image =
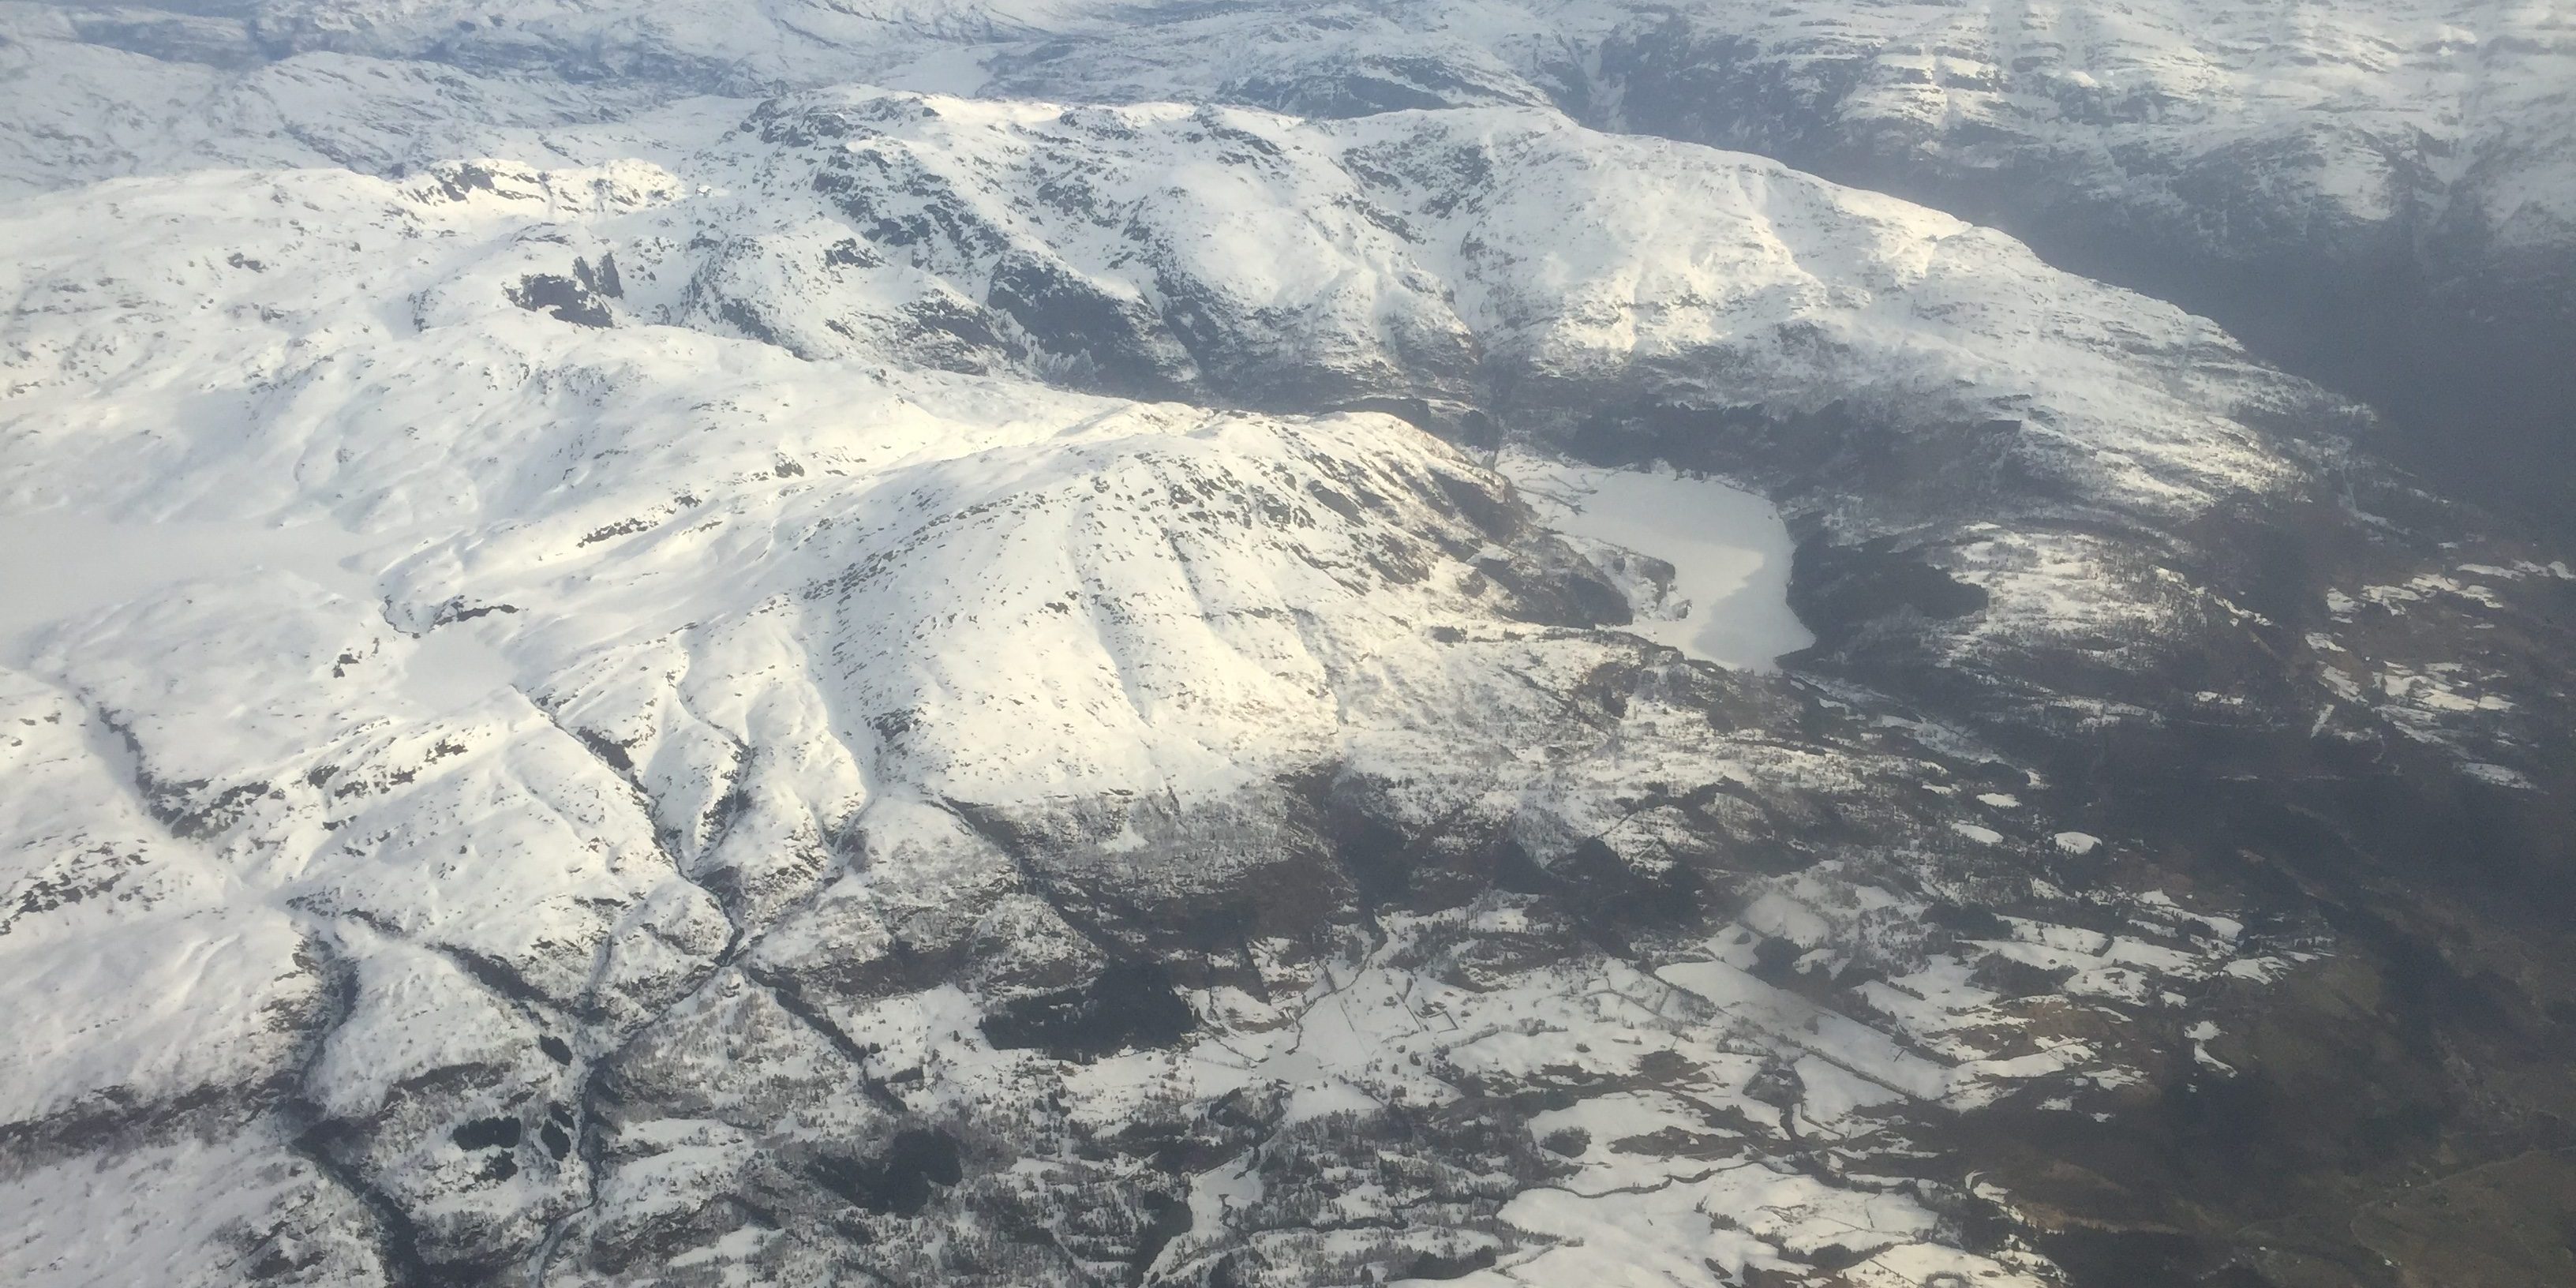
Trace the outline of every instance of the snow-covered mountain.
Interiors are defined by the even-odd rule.
[[[1071,101],[1213,101],[1326,117],[1470,104],[1551,107],[1596,127],[1748,149],[1832,178],[1904,195],[2027,239],[2056,265],[2177,300],[2234,328],[2276,363],[2379,400],[2405,430],[2386,441],[2418,466],[2490,492],[2558,499],[2576,465],[2576,401],[2560,360],[2576,340],[2568,262],[2576,241],[2576,36],[2555,7],[2500,0],[2280,6],[2207,0],[2033,5],[1457,0],[1417,4],[847,3],[474,5],[295,2],[95,8],[18,3],[0,54],[16,62],[0,183],[31,185],[234,158],[258,164],[329,162],[371,170],[493,151],[490,139],[619,121],[691,94],[750,95],[853,81],[940,92]],[[2546,434],[2494,429],[2538,419]]]
[[[1413,5],[999,3],[517,6],[504,15],[463,3],[284,2],[103,7],[17,4],[12,15],[14,180],[26,185],[192,164],[210,150],[268,161],[322,158],[371,168],[456,154],[437,146],[462,133],[595,120],[677,97],[862,80],[928,90],[1088,101],[1219,101],[1326,117],[1468,105],[1555,106],[1600,127],[1742,147],[1848,177],[1870,177],[2069,237],[2139,236],[2211,261],[2247,266],[2287,253],[2352,264],[2389,252],[2420,255],[2435,284],[2486,292],[2536,272],[2557,287],[2576,225],[2576,119],[2565,88],[2576,66],[2567,18],[2546,6],[2483,0],[2291,6],[2172,0],[2143,5],[1517,3],[1483,0]]]
[[[2550,272],[2563,267],[2546,16],[2360,18],[1831,7],[838,5],[294,5],[7,10],[0,407],[0,956],[11,1051],[0,1063],[0,1266],[21,1283],[1849,1284],[2121,1283],[2104,1265],[2264,1277],[2371,1255],[2439,1277],[2494,1210],[2426,1234],[2420,1168],[2491,1163],[2545,1195],[2564,1165],[2493,1144],[2564,1120],[2552,1068],[2575,997],[2552,915],[2565,859],[2570,575],[2563,551],[2427,492],[2353,446],[2372,409],[2256,360],[2216,322],[2053,266],[2005,232],[1740,151],[2005,169],[2188,225],[2203,186],[2143,179],[2306,138],[2261,193],[2304,230],[2409,220],[2346,165],[2356,129],[2496,158],[2440,174],[2442,199]],[[1828,143],[1748,124],[1760,105],[1841,131]],[[2462,50],[2499,82],[2462,117]]]

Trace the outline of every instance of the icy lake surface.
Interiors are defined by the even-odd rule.
[[[405,546],[399,538],[365,537],[325,524],[273,527],[251,522],[197,521],[128,521],[67,509],[0,515],[0,662],[22,662],[49,625],[167,593],[190,583],[212,583],[262,569],[288,572],[364,605],[378,601],[373,576]],[[402,686],[405,695],[443,711],[470,703],[510,684],[509,666],[471,626],[448,626],[421,638],[408,655]]]
[[[1808,647],[1815,639],[1789,608],[1787,592],[1793,543],[1779,512],[1761,496],[1709,479],[1663,470],[1604,469],[1507,451],[1496,465],[1537,509],[1543,521],[1561,532],[1614,545],[1668,561],[1677,569],[1672,600],[1681,613],[1667,621],[1642,616],[1628,629],[1693,657],[1737,669],[1771,671],[1780,655]]]

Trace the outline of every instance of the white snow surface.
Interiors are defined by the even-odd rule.
[[[8,589],[0,604],[0,640],[14,644],[41,625],[131,601],[175,582],[265,568],[290,569],[309,579],[358,581],[339,566],[356,542],[334,528],[265,528],[254,524],[209,522],[119,522],[85,513],[58,510],[0,518],[0,585]]]
[[[1502,472],[1356,396],[1465,401],[1500,367],[1566,415],[1640,387],[1792,412],[1856,405],[1902,433],[1985,422],[2073,514],[2181,518],[2299,472],[2250,422],[2315,397],[2180,310],[2049,270],[2009,237],[1736,153],[1581,129],[1525,79],[1542,33],[1628,22],[1624,9],[1431,6],[1424,31],[1474,69],[1478,103],[1333,120],[1186,103],[1178,80],[1121,107],[822,84],[856,78],[999,94],[1041,36],[1156,78],[1176,64],[1088,5],[543,5],[496,16],[440,3],[9,11],[0,275],[0,976],[0,1120],[54,1143],[109,1122],[139,1141],[31,1155],[0,1181],[29,1219],[0,1266],[21,1283],[232,1283],[277,1228],[316,1283],[376,1282],[369,1203],[399,1207],[425,1248],[509,1247],[557,1282],[620,1280],[570,1251],[679,1231],[792,1149],[884,1137],[897,1117],[863,1090],[906,1072],[910,1112],[1049,1144],[1007,1173],[1040,1191],[1088,1166],[1062,1133],[1251,1087],[1282,1091],[1282,1132],[1341,1133],[1397,1101],[1456,1095],[1437,1070],[1532,1087],[1575,1065],[1637,1083],[1570,1122],[1671,1124],[1730,1160],[1593,1148],[1567,1183],[1490,1196],[1500,1214],[1438,1246],[1511,1246],[1482,1282],[1565,1283],[1790,1264],[1860,1227],[1889,1236],[1854,1275],[2028,1274],[1936,1246],[1927,1205],[1792,1167],[1799,1138],[1874,1142],[1890,1106],[1973,1107],[2041,1078],[2118,1078],[2131,1053],[2065,1037],[1970,981],[1969,954],[2070,971],[2068,989],[2106,1007],[2228,972],[2233,945],[2187,941],[2180,914],[2150,944],[2017,921],[2010,939],[1923,953],[1920,901],[1881,889],[1865,864],[2010,863],[2045,844],[1925,792],[1918,742],[1828,751],[1710,720],[1708,693],[1786,706],[1805,692],[1758,673],[1806,639],[1783,602],[1787,531],[1760,500],[1711,480],[1505,457]],[[1325,947],[1245,933],[1239,967],[1261,986],[1192,989],[1197,1037],[1080,1066],[984,1041],[981,1020],[1125,942],[1038,895],[1091,890],[1101,921],[1301,882],[1288,783],[1360,782],[1400,822],[1489,827],[1546,870],[1600,853],[1654,874],[1710,824],[1930,798],[1887,851],[1756,883],[1742,925],[1652,975],[1592,955],[1500,894]],[[2080,541],[2001,528],[1959,557],[2001,623],[2084,633],[2139,609],[2103,596]],[[850,1268],[749,1223],[710,1233],[673,1262],[707,1280],[821,1281]],[[1624,633],[1536,620],[1507,584],[1567,553],[1646,609]],[[1866,1024],[1758,977],[1757,931],[1825,973],[1864,957],[1894,965]],[[1258,1157],[1194,1172],[1189,1210],[1223,1216],[1264,1202]],[[458,1144],[458,1128],[502,1118],[532,1132],[505,1173]],[[1311,51],[1379,40],[1394,20],[1330,11]],[[591,1080],[613,1065],[623,1086],[670,1092],[600,1123]],[[1255,1226],[1207,1222],[1157,1260],[1175,1271]],[[584,1116],[581,1151],[547,1157],[541,1105]],[[314,1147],[274,1109],[287,1094],[349,1134]],[[906,960],[949,952],[970,963],[936,984],[902,983]],[[1342,1197],[1354,1231],[1392,1220],[1363,1185]],[[575,51],[624,77],[541,76]],[[1602,674],[1637,676],[1613,711],[1586,694]],[[926,1225],[875,1246],[940,1251]]]

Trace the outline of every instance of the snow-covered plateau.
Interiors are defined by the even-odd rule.
[[[1705,1285],[1731,1288],[2541,1282],[2570,1256],[2486,1237],[2576,1189],[2565,870],[2576,576],[2544,532],[2449,500],[2371,455],[2372,407],[2259,359],[2216,321],[2061,267],[1987,222],[1808,173],[1835,157],[2016,170],[2169,232],[2224,216],[2210,264],[2267,254],[2258,222],[2384,230],[2438,201],[2491,275],[2563,272],[2571,240],[2563,23],[2543,6],[2030,6],[801,4],[219,3],[113,8],[0,4],[0,1272],[26,1285]],[[2250,151],[2289,158],[2248,194],[2190,178]]]

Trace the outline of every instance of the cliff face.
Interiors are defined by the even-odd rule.
[[[2545,537],[2382,464],[2383,418],[2176,303],[2066,271],[2091,245],[2197,282],[2339,281],[2382,266],[2503,326],[2569,264],[2556,46],[2543,14],[1696,7],[571,6],[487,14],[433,4],[19,10],[7,27],[0,485],[10,604],[0,619],[0,1016],[0,1187],[21,1219],[0,1263],[25,1283],[1606,1283],[2550,1283],[2576,1270],[2556,1243],[2496,1236],[2567,1211],[2569,693],[2576,573]],[[1723,611],[1736,560],[1782,559],[1799,652],[1720,666],[1683,624]]]

